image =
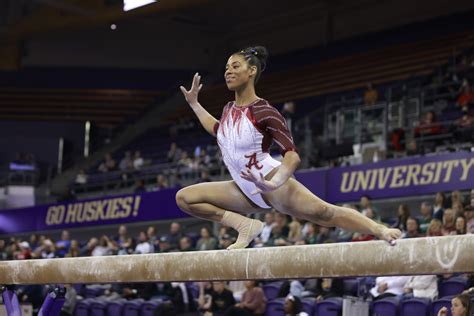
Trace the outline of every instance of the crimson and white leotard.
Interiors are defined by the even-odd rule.
[[[229,102],[224,108],[220,121],[215,125],[214,130],[216,134],[218,144],[222,153],[223,159],[233,179],[245,195],[261,208],[271,208],[265,202],[260,194],[252,195],[251,193],[256,190],[255,184],[241,178],[240,173],[249,169],[257,175],[261,173],[265,176],[281,163],[270,156],[269,150],[273,140],[276,143],[283,155],[288,151],[296,151],[291,134],[284,119],[277,109],[270,105],[266,100],[258,99],[258,100],[246,106],[240,107],[236,106],[235,102]]]

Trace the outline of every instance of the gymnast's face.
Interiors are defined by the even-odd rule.
[[[235,55],[230,56],[226,65],[224,77],[225,77],[226,84],[229,90],[234,91],[240,90],[249,84],[249,83],[254,84],[254,80],[257,70],[256,66],[250,66],[246,60],[243,56],[238,54],[233,54]]]

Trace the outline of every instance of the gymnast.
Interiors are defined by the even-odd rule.
[[[375,222],[355,210],[330,204],[320,199],[294,178],[293,174],[301,161],[284,118],[269,102],[256,95],[255,86],[265,68],[268,55],[267,48],[260,46],[246,48],[231,55],[227,62],[224,75],[227,88],[235,93],[235,100],[227,103],[219,120],[212,116],[198,101],[198,95],[203,86],[200,82],[201,76],[196,72],[190,89],[180,88],[187,102],[206,131],[216,137],[225,164],[233,180],[196,184],[181,189],[176,196],[176,203],[182,211],[199,218],[217,222],[233,228],[238,231],[238,239],[226,249],[236,249],[245,248],[263,230],[263,222],[244,216],[273,208],[283,213],[324,226],[337,226],[347,230],[373,235],[380,239],[392,243],[402,235],[398,229],[391,229]],[[281,163],[270,156],[269,149],[273,141],[278,146],[283,157]]]

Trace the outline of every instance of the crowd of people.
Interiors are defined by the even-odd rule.
[[[68,231],[63,231],[58,241],[44,235],[32,235],[26,239],[12,237],[7,240],[0,240],[0,260],[14,260],[93,256],[138,254],[225,249],[236,240],[236,232],[222,225],[215,236],[210,226],[203,226],[198,233],[186,232],[179,222],[172,222],[168,232],[159,234],[153,225],[140,232],[136,238],[130,235],[125,225],[120,226],[115,236],[93,236],[87,241],[72,239]],[[443,192],[437,193],[432,200],[421,203],[420,208],[412,213],[407,204],[401,204],[398,209],[398,215],[385,221],[385,225],[400,228],[405,238],[467,234],[474,234],[474,189],[467,200],[460,191],[452,191],[447,198]],[[273,211],[264,214],[264,228],[261,234],[253,243],[252,247],[265,247],[323,243],[372,240],[374,236],[348,232],[338,228],[323,227]],[[235,296],[240,303],[235,303],[230,297],[225,283],[201,284],[198,306],[187,307],[223,315],[223,306],[232,305],[232,315],[244,315],[255,300],[264,302],[255,282],[247,282],[244,287],[234,288]],[[434,299],[437,295],[437,276],[417,276],[415,277],[393,277],[376,279],[371,294],[374,299],[395,295],[416,295],[420,293]],[[176,285],[122,284],[108,286],[104,295],[110,298],[140,298],[149,299],[156,296],[175,296],[178,290],[180,305],[186,295],[182,294],[183,289]],[[297,297],[309,296],[319,299],[342,295],[340,280],[323,279],[303,283],[296,280],[289,282],[286,290],[282,292]],[[346,205],[375,220],[382,222],[379,209],[374,206],[369,196],[362,196],[358,205]],[[37,296],[45,294],[32,285],[35,292],[29,287],[23,287],[19,290],[29,292],[21,297],[34,304],[38,304],[42,301]],[[245,289],[252,290],[246,295],[240,296]],[[428,285],[420,291],[420,284]],[[259,314],[261,309],[254,313]]]

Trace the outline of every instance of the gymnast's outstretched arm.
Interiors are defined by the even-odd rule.
[[[197,72],[194,76],[192,85],[189,91],[182,86],[180,88],[186,100],[198,118],[200,122],[206,131],[213,136],[217,136],[215,134],[214,127],[218,120],[211,115],[208,111],[204,109],[198,101],[198,95],[203,85],[200,82],[201,77]]]

